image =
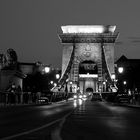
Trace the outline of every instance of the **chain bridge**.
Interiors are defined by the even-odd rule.
[[[52,89],[54,91],[60,91],[76,93],[78,92],[85,93],[89,91],[94,92],[101,92],[99,93],[108,92],[112,92],[113,89],[117,89],[115,82],[114,58],[114,50],[115,42],[117,38],[119,33],[115,32],[116,26],[106,25],[108,26],[98,25],[91,25],[83,26],[79,25],[79,26],[72,25],[70,26],[61,26],[62,32],[59,36],[62,46],[62,70],[61,77],[59,81],[57,86]]]

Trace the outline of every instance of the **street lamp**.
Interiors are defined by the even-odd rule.
[[[59,79],[60,78],[60,74],[56,74],[56,79]]]
[[[57,85],[55,82],[54,84],[55,88]]]
[[[115,74],[112,74],[111,77],[112,80],[115,80],[116,77]]]
[[[123,73],[124,69],[123,67],[119,67],[118,70],[119,73]]]
[[[123,81],[123,84],[126,85],[128,83],[125,81]]]
[[[50,67],[49,66],[45,66],[44,71],[46,72],[44,73],[49,73],[50,71]]]
[[[70,81],[70,85],[72,85],[72,81]]]

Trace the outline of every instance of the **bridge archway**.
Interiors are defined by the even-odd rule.
[[[85,93],[87,89],[91,89],[93,91],[91,92],[96,92],[97,88],[98,89],[97,85],[98,79],[98,72],[97,65],[94,61],[90,60],[84,60],[83,62],[82,60],[80,64],[79,62],[79,87],[81,92],[84,93]]]
[[[97,64],[93,61],[89,60],[85,60],[80,63],[79,64],[79,74],[88,74],[86,73],[93,74],[97,74],[98,73]]]
[[[89,87],[87,88],[86,89],[86,93],[89,92],[87,93],[92,92],[93,92],[93,88]]]

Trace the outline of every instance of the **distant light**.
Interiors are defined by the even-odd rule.
[[[109,32],[113,33],[115,31],[116,27],[116,26],[107,25],[109,26],[98,25],[76,25],[78,26],[74,25],[68,25],[66,26],[61,26],[61,28],[64,34],[65,33],[103,33],[107,30]]]
[[[73,98],[76,99],[77,99],[77,95],[74,95]]]
[[[56,74],[56,79],[59,79],[60,78],[60,74]]]
[[[78,102],[79,105],[82,105],[82,99],[79,99]]]
[[[72,85],[72,82],[70,82],[70,85]]]
[[[106,82],[104,80],[103,84],[105,85]]]
[[[54,84],[55,88],[57,85],[55,82]]]
[[[70,81],[68,80],[70,79],[66,79],[66,82]]]
[[[123,84],[126,85],[128,83],[125,81],[123,81]]]
[[[86,96],[88,95],[83,95],[84,98],[88,97]]]
[[[50,67],[46,66],[44,69],[45,73],[49,73],[50,71]]]
[[[82,98],[82,95],[79,95],[79,98]]]
[[[123,73],[124,69],[123,67],[119,67],[118,70],[119,73]]]
[[[79,77],[82,78],[97,78],[99,76],[96,74],[91,74],[87,73],[89,74],[79,74]]]
[[[115,74],[112,74],[111,77],[111,79],[115,80],[115,76],[116,78]]]
[[[52,84],[53,84],[53,81],[49,82]]]
[[[75,99],[73,104],[75,108],[76,106],[77,108],[77,101]]]

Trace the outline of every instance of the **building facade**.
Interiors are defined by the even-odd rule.
[[[139,92],[140,92],[140,59],[130,59],[123,55],[124,56],[122,56],[115,62],[116,66],[116,76],[118,89],[125,92],[125,91],[127,92],[128,90],[135,91],[135,90]]]

